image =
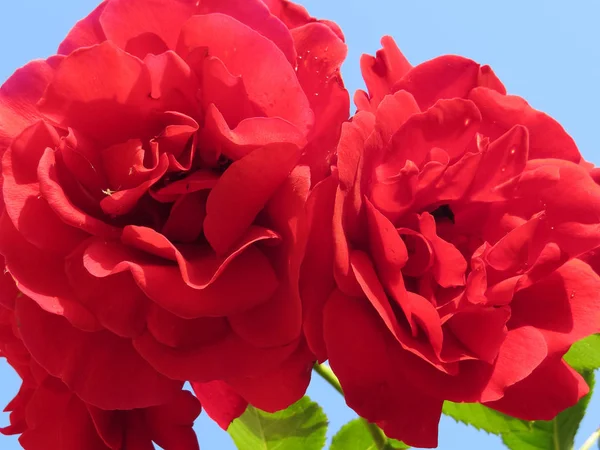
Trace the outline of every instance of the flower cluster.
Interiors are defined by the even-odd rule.
[[[393,437],[414,446],[434,447],[443,401],[479,403],[525,420],[550,419],[589,392],[584,379],[561,359],[573,343],[600,330],[600,263],[595,249],[600,246],[600,174],[580,154],[572,139],[555,120],[508,93],[491,69],[459,56],[444,56],[412,67],[388,36],[375,57],[364,55],[360,65],[369,92],[356,92],[357,113],[348,121],[350,100],[339,73],[347,51],[342,31],[332,22],[313,19],[302,7],[284,0],[106,0],[72,29],[55,56],[26,64],[0,87],[0,253],[5,272],[0,278],[0,352],[23,379],[21,390],[9,405],[11,424],[1,432],[18,435],[25,450],[150,448],[154,442],[166,450],[199,448],[192,424],[202,409],[224,429],[250,405],[269,412],[284,409],[304,395],[314,361],[329,361],[340,381],[349,407]],[[195,394],[182,388],[189,381]]]

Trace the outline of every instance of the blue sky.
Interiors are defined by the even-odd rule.
[[[600,97],[600,30],[596,23],[600,14],[600,3],[594,1],[570,2],[551,0],[505,0],[501,2],[426,0],[302,0],[302,4],[314,15],[336,21],[344,31],[351,51],[342,72],[350,92],[363,86],[358,65],[360,54],[378,50],[380,37],[385,34],[392,35],[413,65],[444,53],[460,54],[491,65],[511,93],[523,96],[535,107],[555,117],[574,138],[585,158],[600,166],[600,148],[597,143]],[[51,55],[72,25],[94,8],[98,0],[29,0],[9,1],[0,1],[0,83],[16,69],[30,60]],[[440,449],[447,450],[503,449],[498,438],[455,423],[451,419],[443,418],[440,427]],[[330,435],[354,416],[339,395],[319,380],[314,380],[308,394],[323,406],[330,418]],[[202,450],[227,450],[235,449],[227,435],[204,416],[196,423]],[[5,405],[18,390],[18,380],[4,360],[0,360],[0,405]],[[575,448],[579,447],[600,423],[600,393],[592,398],[588,414],[580,429]],[[20,448],[15,438],[0,436],[0,449],[14,450]],[[0,425],[6,424],[9,416],[1,414]]]

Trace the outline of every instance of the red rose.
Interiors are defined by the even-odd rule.
[[[599,245],[600,188],[595,184],[574,143],[558,123],[516,96],[509,96],[490,68],[458,56],[444,56],[411,68],[390,38],[383,38],[384,49],[374,58],[365,56],[361,65],[370,94],[357,93],[358,112],[351,122],[344,125],[338,149],[337,171],[315,187],[308,204],[312,227],[301,277],[301,292],[306,301],[307,318],[304,330],[311,348],[321,361],[328,358],[342,385],[348,404],[365,418],[380,425],[389,436],[418,447],[436,447],[437,427],[443,401],[476,402],[526,420],[549,419],[576,402],[589,390],[583,379],[561,359],[572,343],[600,330],[600,278],[579,256]]]
[[[69,390],[60,380],[50,375],[33,360],[15,333],[18,327],[11,311],[0,305],[0,356],[5,357],[23,379],[21,390],[5,410],[10,411],[10,426],[0,428],[0,432],[7,435],[21,434],[19,440],[23,448],[30,450],[45,450],[49,448],[58,448],[66,450],[114,450],[152,447],[152,441],[165,448],[199,449],[197,438],[192,428],[193,423],[200,412],[199,401],[189,391],[181,391],[167,404],[143,409],[124,411],[105,411],[86,404]],[[1,291],[0,298],[7,292]]]
[[[0,221],[0,252],[22,295],[12,305],[23,343],[35,361],[87,404],[104,410],[147,408],[175,401],[185,380],[194,381],[200,397],[231,396],[233,406],[227,411],[205,407],[220,417],[242,413],[246,400],[265,410],[282,409],[304,394],[312,362],[301,335],[302,307],[298,292],[299,267],[306,237],[304,205],[310,185],[325,176],[343,121],[347,118],[349,100],[338,72],[347,50],[337,26],[311,18],[303,9],[285,1],[233,0],[107,0],[72,30],[53,58],[32,62],[16,72],[0,89],[0,127],[4,212]]]

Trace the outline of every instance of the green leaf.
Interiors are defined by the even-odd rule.
[[[458,421],[472,426],[479,430],[483,430],[489,433],[496,434],[517,431],[526,431],[530,430],[531,426],[529,422],[511,417],[477,403],[454,403],[446,401],[443,407],[443,413]]]
[[[239,450],[321,450],[325,444],[325,439],[328,422],[325,414],[320,406],[306,396],[285,410],[273,414],[264,412],[249,405],[242,416],[232,422],[228,431]]]
[[[582,375],[590,386],[590,393],[581,399],[578,404],[562,412],[554,419],[550,421],[538,421],[532,422],[532,429],[526,432],[505,433],[502,437],[505,444],[510,450],[572,450],[574,445],[574,439],[590,399],[592,389],[594,382],[593,372],[587,372]]]
[[[379,450],[363,419],[355,419],[344,425],[336,434],[333,438],[330,450]],[[410,447],[397,440],[388,439],[384,450],[406,449]]]
[[[600,334],[594,334],[574,344],[564,358],[567,363],[576,370],[580,372],[600,368]]]

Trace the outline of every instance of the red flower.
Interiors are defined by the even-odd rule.
[[[344,126],[338,149],[337,172],[315,187],[308,204],[312,227],[301,277],[301,292],[306,301],[307,317],[305,330],[310,347],[321,361],[328,358],[343,387],[348,404],[365,418],[380,425],[389,436],[419,447],[434,447],[437,442],[437,427],[443,401],[478,402],[521,419],[549,419],[576,402],[589,390],[583,379],[561,359],[572,343],[600,330],[600,278],[579,256],[599,245],[600,188],[595,184],[574,143],[558,123],[516,96],[508,96],[490,68],[458,56],[444,56],[411,68],[390,38],[383,38],[384,49],[374,58],[365,56],[361,64],[370,94],[357,93],[358,114]]]
[[[179,391],[169,403],[148,408],[125,411],[105,411],[85,403],[70,391],[64,383],[49,374],[32,359],[15,332],[18,328],[13,312],[0,305],[0,355],[6,358],[23,379],[21,390],[5,410],[11,412],[9,426],[0,429],[6,435],[21,434],[19,440],[24,449],[31,450],[63,449],[68,450],[116,450],[153,448],[152,441],[166,449],[199,449],[197,438],[192,428],[193,423],[200,412],[200,403],[189,391]]]
[[[349,100],[338,71],[347,50],[337,26],[314,20],[303,9],[285,1],[228,0],[107,0],[72,30],[53,58],[32,62],[16,72],[0,89],[0,127],[4,212],[0,221],[0,253],[6,258],[6,268],[24,295],[13,304],[22,340],[35,361],[87,404],[104,410],[145,408],[175,402],[184,380],[193,380],[201,393],[216,380],[237,395],[234,411],[248,401],[268,411],[285,407],[304,394],[312,361],[301,336],[302,309],[297,282],[306,234],[303,210],[309,187],[327,174],[329,159],[348,111]]]

